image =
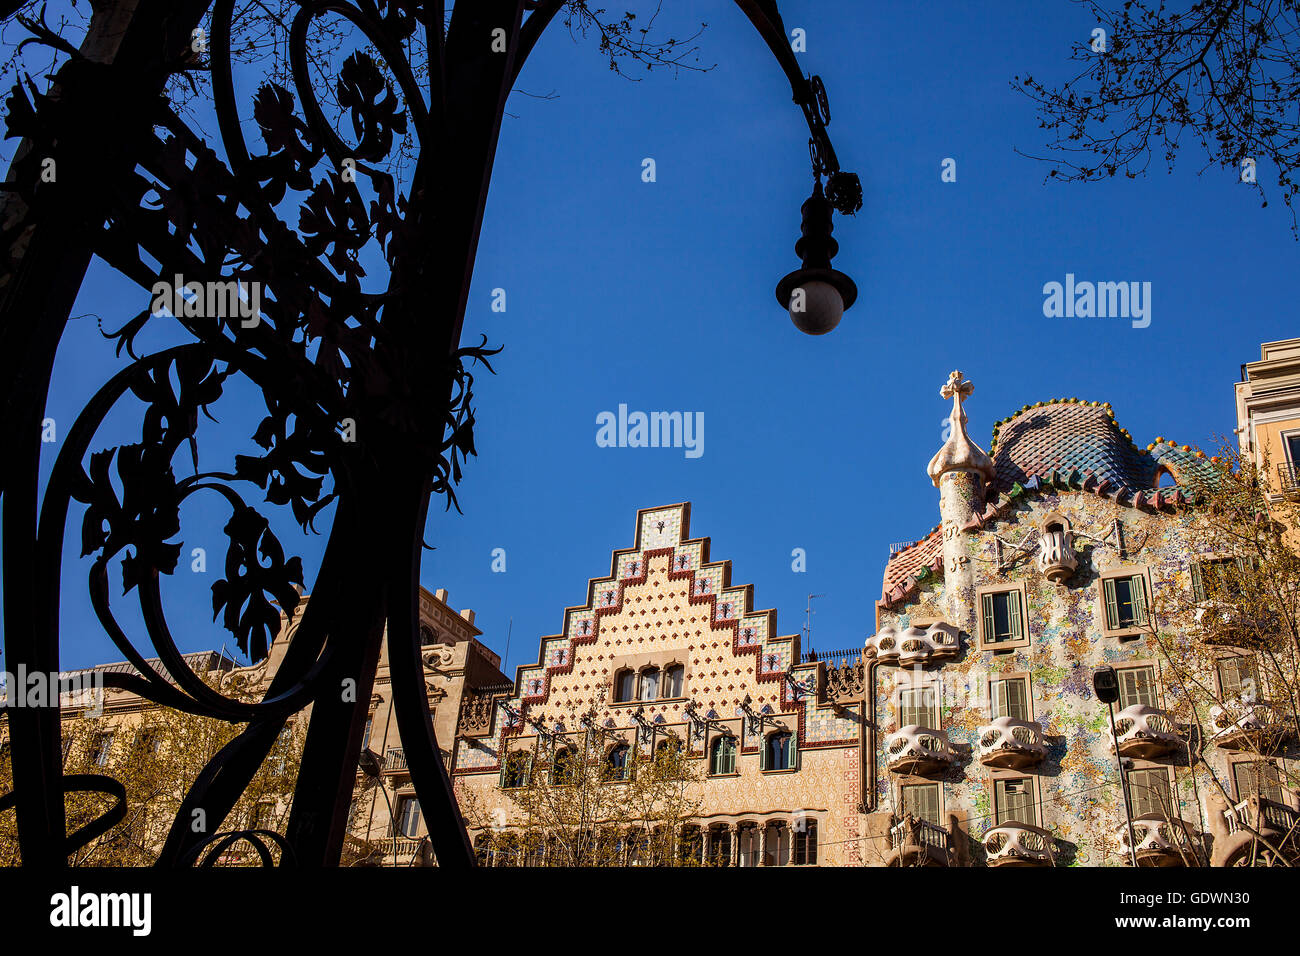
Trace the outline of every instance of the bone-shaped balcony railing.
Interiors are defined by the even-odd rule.
[[[884,627],[865,642],[865,657],[885,662],[896,662],[901,666],[954,658],[960,653],[960,628],[945,622],[937,622],[925,628],[915,627],[900,628],[890,625]]]
[[[1176,725],[1168,715],[1159,709],[1138,703],[1124,709],[1115,717],[1115,734],[1121,756],[1151,758],[1172,752],[1182,744]]]
[[[1285,726],[1271,703],[1264,701],[1249,701],[1239,699],[1212,706],[1209,713],[1211,725],[1215,729],[1211,740],[1222,749],[1237,749],[1253,746],[1263,746],[1276,742],[1282,737]]]
[[[1162,862],[1166,864],[1175,864],[1186,861],[1194,863],[1193,841],[1185,823],[1179,819],[1168,819],[1161,813],[1151,813],[1132,819],[1133,837],[1136,843],[1136,852],[1139,863]],[[1116,832],[1121,851],[1126,858],[1129,854],[1129,834],[1127,824],[1121,824]]]
[[[982,841],[989,866],[1026,865],[1054,865],[1054,839],[1049,831],[1031,825],[1011,822],[996,826],[987,831]]]
[[[1067,579],[1076,571],[1080,562],[1072,546],[1072,534],[1068,531],[1042,532],[1039,542],[1039,549],[1036,561],[1041,572],[1050,580],[1058,583]]]
[[[945,769],[956,763],[958,759],[950,744],[945,731],[914,724],[906,726],[887,737],[885,741],[886,760],[890,771],[911,774],[926,774]]]
[[[1005,768],[1030,766],[1039,762],[1046,756],[1047,751],[1041,726],[1035,722],[1005,716],[994,719],[989,725],[979,728],[978,755],[981,762],[986,766]]]

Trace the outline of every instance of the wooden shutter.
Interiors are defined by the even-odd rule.
[[[1268,761],[1244,761],[1233,764],[1233,774],[1237,789],[1237,799],[1243,801],[1253,795],[1257,795],[1274,802],[1282,802],[1280,780],[1277,768]]]
[[[1021,603],[1022,596],[1020,591],[1012,591],[1007,594],[1009,625],[1009,639],[1018,641],[1024,638],[1023,615]]]
[[[903,787],[903,814],[911,813],[916,819],[922,819],[935,824],[939,824],[939,784],[922,784]]]
[[[1037,825],[1037,817],[1034,806],[1032,785],[1027,777],[1017,779],[998,779],[995,785],[996,821],[999,825],[1007,823],[1019,823],[1027,825]]]
[[[770,763],[769,754],[771,742],[770,737],[760,738],[760,770],[765,770],[769,769]]]
[[[1104,579],[1103,586],[1105,604],[1107,629],[1114,630],[1119,627],[1119,615],[1115,584],[1114,579]]]
[[[1162,769],[1129,771],[1129,795],[1132,802],[1132,815],[1136,817],[1151,814],[1155,814],[1172,817],[1176,815],[1172,802],[1168,774]]]
[[[993,682],[992,704],[993,718],[1010,717],[1022,720],[1029,720],[1030,709],[1028,702],[1028,693],[1026,681],[1022,678],[999,679]]]
[[[1140,574],[1132,577],[1130,586],[1133,611],[1133,622],[1135,626],[1144,626],[1148,625],[1147,614],[1147,604],[1145,586],[1145,576]]]
[[[796,732],[791,732],[788,739],[789,770],[798,770],[799,753]]]
[[[1121,709],[1141,704],[1152,707],[1156,706],[1154,671],[1153,667],[1145,666],[1143,667],[1125,668],[1118,671],[1120,687],[1120,701]]]
[[[1204,602],[1207,598],[1202,570],[1200,562],[1192,562],[1190,567],[1193,595],[1195,600],[1199,602]]]
[[[1005,716],[1009,716],[1009,705],[1008,698],[1010,681],[1004,680],[997,680],[993,682],[992,704],[992,715],[994,719]]]
[[[997,640],[994,610],[993,594],[987,593],[982,596],[982,608],[984,640],[987,643],[993,643]]]
[[[1219,660],[1217,665],[1220,683],[1221,697],[1226,700],[1238,696],[1242,693],[1242,680],[1245,675],[1244,658],[1236,657],[1231,657]]]

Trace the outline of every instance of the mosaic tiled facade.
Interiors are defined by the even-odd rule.
[[[1131,860],[1123,797],[1107,709],[1094,695],[1093,671],[1106,664],[1116,668],[1126,695],[1116,706],[1140,864],[1230,863],[1240,856],[1243,837],[1235,823],[1261,806],[1236,791],[1223,800],[1202,765],[1188,766],[1186,738],[1217,729],[1179,723],[1185,704],[1165,677],[1169,659],[1152,636],[1110,607],[1117,593],[1142,605],[1134,619],[1169,589],[1193,590],[1193,566],[1207,557],[1194,501],[1216,473],[1202,452],[1160,438],[1143,450],[1135,445],[1107,404],[1066,399],[1029,406],[997,424],[989,455],[967,438],[961,404],[973,389],[954,372],[943,397],[953,397],[952,437],[930,465],[931,478],[940,490],[942,524],[891,558],[884,577],[875,638],[868,640],[871,762],[864,854],[868,863],[895,865],[1117,865]],[[1300,820],[1300,794],[1281,788],[1262,806],[1288,828]],[[1235,762],[1259,757],[1216,745],[1207,757],[1220,780],[1234,781]],[[934,637],[954,633],[961,646],[946,653]],[[1173,634],[1174,654],[1190,646],[1191,634]],[[1285,750],[1268,762],[1285,770],[1295,753]],[[912,663],[900,659],[911,641]]]

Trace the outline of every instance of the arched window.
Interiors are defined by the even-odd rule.
[[[493,838],[491,834],[481,834],[474,840],[474,850],[477,863],[481,867],[487,867],[492,865],[492,860]]]
[[[618,744],[610,750],[606,759],[606,778],[612,780],[624,780],[629,779],[631,747],[627,744]]]
[[[736,741],[734,737],[728,736],[720,736],[712,743],[710,758],[710,773],[714,775],[730,774],[735,773],[736,754]]]
[[[731,862],[731,830],[726,824],[712,827],[709,832],[709,863],[713,866],[729,866]]]
[[[793,864],[798,865],[815,865],[817,861],[817,820],[805,818],[798,822],[794,828],[793,845]]]
[[[668,667],[664,673],[662,697],[675,699],[683,696],[684,682],[684,665],[677,664]]]
[[[762,770],[775,771],[796,769],[796,743],[792,734],[785,731],[779,731],[771,734],[767,737],[763,751]]]
[[[635,691],[636,675],[631,669],[625,669],[617,673],[615,677],[615,702],[628,702],[635,699]]]
[[[426,625],[421,625],[420,632],[421,646],[428,646],[438,643],[438,639],[433,629]]]
[[[576,782],[577,768],[576,763],[577,759],[575,751],[569,746],[558,750],[554,758],[551,775],[552,783],[558,785],[568,785]]]
[[[790,864],[791,836],[790,828],[779,820],[767,823],[764,848],[765,864],[769,866],[784,866]]]
[[[650,667],[643,670],[640,675],[640,699],[644,701],[656,700],[659,696],[660,678],[660,670],[656,667]]]
[[[698,826],[691,825],[683,828],[680,835],[678,846],[678,861],[680,865],[702,865],[702,855],[703,846],[701,832]]]
[[[741,867],[759,866],[759,851],[760,835],[757,825],[753,823],[741,823],[738,828],[738,862]]]

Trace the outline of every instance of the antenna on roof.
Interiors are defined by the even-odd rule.
[[[512,615],[509,619],[508,627],[507,642],[504,656],[503,654],[502,663],[503,667],[508,666],[508,656],[511,638],[513,618]]]
[[[812,608],[812,603],[813,599],[827,596],[824,594],[808,594],[808,604],[805,610],[805,623],[803,627],[803,642],[806,646],[805,651],[812,652],[811,635],[812,628],[811,623],[811,616],[816,613]]]

